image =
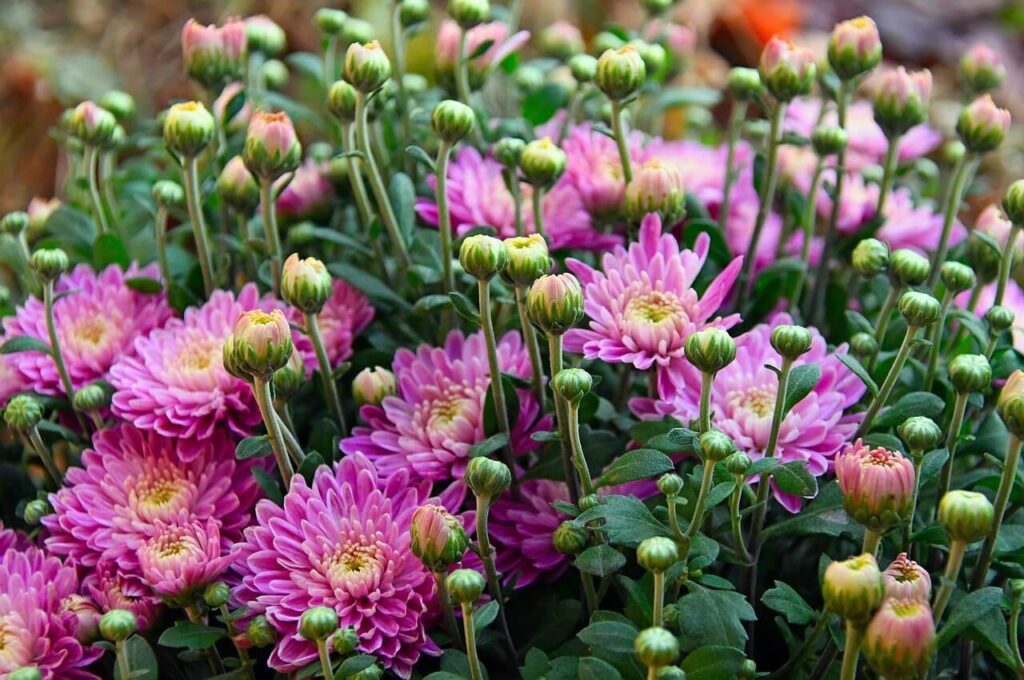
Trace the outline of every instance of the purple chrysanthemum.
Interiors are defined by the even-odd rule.
[[[227,570],[235,558],[235,554],[224,551],[217,519],[209,518],[204,521],[190,520],[187,513],[183,513],[176,524],[161,527],[157,533],[143,542],[138,548],[137,557],[142,577],[155,593],[163,597],[181,601],[185,601],[198,590],[213,582]]]
[[[162,600],[153,594],[152,589],[137,575],[125,573],[118,565],[102,559],[83,581],[84,591],[89,593],[103,613],[115,609],[123,609],[129,611],[135,615],[139,631],[146,631],[159,615],[162,608]]]
[[[332,294],[317,317],[328,357],[332,366],[337,366],[352,356],[354,337],[367,327],[374,317],[374,310],[365,296],[344,281],[336,280],[333,284]],[[312,344],[306,335],[296,335],[294,339],[296,348],[302,355],[308,366],[316,368],[316,359]],[[303,326],[302,314],[292,307],[288,312],[291,322]]]
[[[740,320],[738,315],[712,319],[738,275],[742,258],[737,258],[711,283],[701,298],[692,287],[707,257],[710,239],[705,232],[698,236],[694,250],[681,250],[675,237],[662,233],[661,220],[655,215],[647,215],[641,224],[639,239],[627,249],[620,247],[602,258],[602,270],[596,270],[581,261],[569,259],[566,264],[584,286],[585,309],[590,328],[569,330],[565,335],[565,346],[568,351],[581,352],[589,359],[599,359],[611,363],[627,363],[642,371],[656,366],[660,383],[668,394],[673,365],[682,360],[685,339],[693,332],[708,326],[728,328]]]
[[[827,471],[831,460],[856,430],[860,415],[844,412],[858,402],[866,387],[826,346],[825,340],[815,329],[811,329],[813,340],[810,350],[794,362],[794,366],[810,363],[819,363],[822,376],[813,390],[793,407],[783,420],[775,456],[784,462],[804,460],[811,475],[819,476]],[[782,358],[770,345],[771,330],[777,325],[791,323],[788,315],[778,314],[767,324],[759,325],[736,339],[737,350],[735,360],[716,375],[711,396],[711,408],[714,426],[732,438],[738,448],[755,460],[763,456],[769,437],[778,382],[777,376],[768,366],[779,366]],[[701,374],[690,362],[682,361],[675,368],[683,388],[665,399],[634,399],[630,406],[642,418],[655,418],[672,415],[687,423],[698,416]],[[774,489],[775,497],[790,511],[798,511],[801,499]],[[835,353],[846,352],[845,347],[839,347]]]
[[[615,212],[621,207],[625,191],[625,184],[620,155],[615,141],[609,137],[596,131],[588,123],[571,127],[561,145],[567,156],[567,167],[564,177],[578,192],[586,209],[594,216],[606,216]],[[633,164],[639,166],[645,159],[639,147],[639,139],[630,138]],[[562,122],[557,125],[560,131]]]
[[[75,612],[64,606],[65,600],[78,594],[78,579],[75,570],[33,546],[22,550],[11,549],[0,555],[0,678],[23,666],[36,666],[44,680],[92,680],[98,677],[85,669],[104,653],[99,647],[84,647],[75,637],[80,622]]]
[[[564,482],[545,480],[529,480],[520,485],[520,498],[515,500],[507,493],[495,502],[491,510],[488,525],[490,534],[496,545],[496,566],[508,581],[514,581],[516,588],[525,587],[539,580],[548,581],[557,579],[565,570],[569,562],[569,557],[557,551],[552,544],[552,536],[561,522],[570,518],[553,507],[552,502],[569,502],[569,495]]]
[[[112,264],[98,274],[86,265],[80,265],[54,283],[56,295],[65,294],[54,303],[54,318],[63,358],[72,384],[75,389],[98,380],[106,380],[111,367],[117,360],[135,354],[133,344],[136,339],[163,325],[172,315],[164,294],[146,294],[137,292],[126,286],[126,280],[138,277],[159,278],[159,272],[155,265],[140,268],[134,265],[124,270]],[[54,395],[64,393],[55,363],[49,355],[41,352],[22,352],[14,363],[21,375],[25,387],[40,393]],[[15,315],[4,319],[3,324],[6,338],[29,336],[49,344],[44,305],[40,299],[30,297]]]
[[[65,487],[49,497],[55,512],[42,520],[51,533],[46,540],[48,549],[87,567],[94,567],[101,559],[117,565],[119,572],[138,575],[137,550],[145,541],[162,532],[165,526],[179,523],[183,515],[190,520],[216,519],[220,524],[220,534],[225,549],[240,538],[243,529],[249,522],[259,491],[249,463],[235,461],[233,443],[226,433],[220,432],[203,442],[189,447],[191,457],[186,463],[179,454],[180,441],[125,424],[99,432],[94,438],[93,447],[82,454],[82,467],[72,467],[67,474]]]
[[[315,645],[300,636],[297,629],[302,612],[315,605],[336,608],[342,626],[354,626],[360,641],[358,650],[376,656],[382,664],[401,677],[408,677],[421,654],[439,652],[426,633],[425,618],[433,617],[434,583],[430,574],[410,550],[409,524],[414,510],[427,500],[431,484],[427,479],[413,484],[408,473],[401,471],[384,481],[366,457],[356,454],[342,459],[334,468],[320,467],[310,487],[301,476],[295,476],[282,507],[266,500],[257,506],[257,524],[247,529],[235,566],[242,579],[235,598],[255,612],[264,614],[282,636],[270,658],[270,666],[282,672],[294,672],[318,658]]]

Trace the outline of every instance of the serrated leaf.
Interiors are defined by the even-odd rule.
[[[162,646],[171,648],[197,650],[202,651],[211,647],[227,635],[224,629],[190,621],[178,620],[172,627],[165,630],[160,636],[158,642]]]
[[[627,654],[634,654],[634,642],[639,630],[630,623],[609,620],[591,623],[577,634],[578,638],[592,649],[603,649],[612,653]]]
[[[163,290],[163,286],[162,282],[156,279],[145,277],[133,277],[125,279],[125,285],[129,288],[137,292],[145,294],[155,294],[159,293]]]
[[[257,466],[252,468],[252,473],[266,498],[278,505],[283,505],[283,494],[275,479],[265,470]]]
[[[774,469],[771,476],[777,487],[783,492],[805,498],[813,497],[817,491],[817,482],[807,469],[805,462],[798,460],[783,464]]]
[[[618,544],[634,545],[647,538],[658,536],[671,537],[671,531],[655,517],[641,501],[631,496],[612,495],[603,498],[599,505],[580,514],[574,521],[581,526],[598,519],[603,519],[604,523],[598,528],[606,533],[610,542]]]
[[[699,433],[684,427],[676,428],[669,431],[666,436],[672,442],[682,447],[682,450],[686,452],[696,452],[699,440]]]
[[[732,591],[712,590],[693,584],[688,594],[679,599],[678,604],[680,630],[685,649],[691,649],[711,645],[742,648],[747,640],[747,634],[742,622],[756,620],[755,612],[743,595]]]
[[[509,439],[507,434],[500,432],[470,447],[468,454],[471,458],[491,455],[491,454],[500,450],[508,444]]]
[[[920,481],[923,482],[937,475],[945,463],[949,456],[949,451],[945,448],[941,448],[929,452],[923,456],[920,473]]]
[[[475,305],[463,294],[454,291],[449,293],[449,297],[457,313],[464,319],[477,326],[481,325],[481,319],[480,314]]]
[[[776,580],[773,588],[766,591],[762,597],[762,603],[769,608],[783,615],[791,625],[806,625],[815,620],[818,614],[794,589],[784,582]]]
[[[771,471],[781,464],[781,462],[778,458],[773,457],[769,458],[762,458],[752,462],[747,474],[752,477]]]
[[[699,647],[687,654],[680,665],[686,676],[687,680],[725,680],[740,677],[740,670],[746,658],[743,650],[728,646],[712,646]]]
[[[618,571],[627,563],[624,555],[610,546],[605,544],[588,548],[578,555],[573,563],[579,570],[602,578]]]
[[[236,446],[235,457],[239,460],[243,460],[256,457],[265,457],[273,452],[272,446],[268,435],[258,435],[242,439]]]
[[[159,671],[157,661],[154,653],[148,642],[142,636],[134,635],[124,642],[124,652],[128,672],[128,676],[122,676],[118,664],[114,665],[114,680],[157,680]]]
[[[945,407],[945,401],[937,395],[927,392],[914,392],[905,395],[892,405],[881,412],[874,421],[874,426],[880,428],[893,427],[899,425],[911,416],[924,416],[934,419],[941,415]]]
[[[674,466],[671,459],[663,453],[655,449],[637,449],[627,452],[615,460],[602,472],[597,484],[601,486],[612,486],[628,482],[651,478],[672,470]]]
[[[15,336],[4,342],[0,349],[0,353],[5,354],[11,354],[20,352],[33,351],[49,354],[51,349],[48,344],[36,338],[29,336]]]
[[[451,305],[451,301],[449,295],[439,294],[433,294],[424,296],[417,300],[413,307],[413,311],[421,313],[428,312]]]
[[[850,369],[862,382],[873,396],[877,396],[879,390],[878,386],[861,363],[851,354],[844,352],[836,352],[834,356]]]
[[[788,414],[792,408],[811,392],[817,385],[821,377],[821,366],[816,363],[807,363],[791,368],[784,406],[784,414]]]
[[[976,620],[981,618],[994,608],[999,607],[1003,596],[1002,589],[995,587],[987,587],[969,593],[959,600],[952,608],[945,623],[940,629],[936,638],[936,645],[939,649],[948,644]]]

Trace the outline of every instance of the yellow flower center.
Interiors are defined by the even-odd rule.
[[[730,395],[730,399],[736,407],[749,411],[762,418],[770,416],[774,409],[776,398],[775,390],[765,387],[755,386],[742,391],[738,391]]]
[[[80,341],[94,346],[98,346],[106,336],[107,327],[103,320],[93,317],[80,319],[74,326],[72,332],[73,336]]]
[[[168,505],[179,496],[182,490],[183,485],[182,480],[177,479],[171,480],[161,479],[151,484],[141,487],[138,491],[138,498],[140,504],[152,507],[154,509]]]
[[[343,545],[339,545],[334,554],[329,556],[327,560],[327,570],[333,578],[343,578],[355,575],[363,575],[371,571],[375,562],[376,552],[372,546],[365,545],[358,543],[351,543]]]
[[[11,624],[8,617],[0,618],[0,671],[7,670],[13,670],[29,662],[31,657],[22,640],[14,631],[15,626]]]
[[[653,324],[657,324],[673,318],[682,313],[682,306],[677,298],[669,292],[653,291],[643,295],[635,297],[628,302],[626,309],[626,317],[631,320]]]

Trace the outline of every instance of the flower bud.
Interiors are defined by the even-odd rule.
[[[286,260],[282,269],[281,292],[282,299],[290,305],[307,314],[318,314],[323,308],[332,293],[332,279],[322,261],[312,257],[301,259],[294,252]]]
[[[343,80],[340,80],[333,83],[328,90],[328,107],[332,114],[344,123],[350,123],[355,121],[356,111],[357,91],[351,84]]]
[[[914,465],[899,452],[881,448],[870,448],[858,439],[837,456],[834,463],[836,476],[844,498],[844,508],[851,517],[872,531],[882,533],[903,523],[911,509],[916,482]]]
[[[801,326],[786,324],[782,324],[775,327],[772,331],[770,337],[771,346],[784,358],[793,361],[797,359],[811,349],[812,341],[812,335],[807,329]]]
[[[644,63],[646,72],[649,76],[653,77],[657,76],[663,72],[669,59],[667,51],[661,44],[657,43],[640,40],[631,41],[636,47]]]
[[[726,331],[719,328],[709,327],[691,334],[684,343],[684,353],[687,360],[702,372],[712,374],[716,373],[734,360],[736,355],[736,342]]]
[[[894,139],[927,120],[932,84],[932,77],[930,71],[924,70],[909,72],[901,66],[887,71],[882,77],[873,98],[873,110],[875,120],[889,139]]]
[[[14,236],[16,236],[25,230],[29,224],[29,216],[27,212],[19,211],[6,214],[0,221],[0,232]]]
[[[346,53],[344,72],[345,80],[352,84],[361,93],[368,94],[380,89],[390,78],[392,70],[391,63],[378,42],[374,40],[365,44],[354,43],[350,45]]]
[[[503,278],[515,286],[527,286],[550,271],[551,265],[547,244],[543,237],[535,233],[527,236],[506,238],[504,242],[508,256],[508,260],[502,272]]]
[[[1008,186],[1003,195],[1002,204],[1003,209],[1007,217],[1012,224],[1020,225],[1024,225],[1024,179],[1014,181]]]
[[[317,642],[325,640],[333,634],[338,628],[339,618],[335,609],[324,606],[318,606],[305,610],[301,615],[298,628],[299,634],[308,641]]]
[[[967,259],[979,278],[984,282],[992,282],[1000,271],[1002,256],[1001,250],[989,240],[983,240],[977,232],[972,231],[967,240]]]
[[[287,66],[282,61],[275,59],[270,59],[263,63],[261,70],[262,77],[264,82],[269,89],[278,90],[284,88],[288,81],[289,73]]]
[[[666,11],[675,4],[676,0],[642,0],[642,4],[647,12],[653,15],[656,15]]]
[[[43,414],[42,404],[35,396],[25,394],[12,397],[8,402],[4,410],[4,417],[6,425],[13,430],[20,431],[28,430],[34,427],[42,420]]]
[[[193,101],[171,105],[164,119],[163,136],[167,148],[185,157],[195,157],[213,141],[215,130],[215,123],[213,117],[202,103]]]
[[[357,632],[353,626],[346,626],[338,629],[331,637],[331,648],[334,653],[344,656],[351,654],[357,650],[360,640]]]
[[[270,113],[258,111],[250,119],[242,154],[245,165],[254,176],[261,179],[275,179],[297,168],[301,160],[302,148],[291,120],[285,113]]]
[[[994,507],[987,497],[980,493],[962,490],[954,490],[946,493],[940,501],[937,513],[938,521],[952,541],[958,541],[968,544],[975,542],[985,537],[991,529],[994,521]]]
[[[551,382],[554,393],[576,408],[585,396],[590,393],[593,386],[593,378],[587,371],[577,368],[568,368],[561,371],[553,377]]]
[[[564,555],[576,555],[583,551],[587,546],[589,537],[586,529],[577,525],[570,521],[563,521],[557,528],[552,536],[552,543],[554,548],[560,553]]]
[[[973,270],[968,266],[958,262],[949,261],[942,264],[940,271],[940,277],[947,290],[955,294],[975,288],[977,281]]]
[[[597,59],[587,54],[577,54],[568,61],[570,72],[574,79],[580,84],[591,82],[595,79],[597,71],[598,63]]]
[[[853,335],[850,340],[851,349],[854,354],[860,357],[867,357],[872,356],[878,352],[878,343],[872,334],[864,332],[860,332]]]
[[[70,268],[70,262],[68,256],[61,248],[44,248],[34,251],[31,255],[29,261],[30,268],[44,281],[55,281]]]
[[[652,627],[641,631],[634,642],[634,650],[639,661],[649,668],[660,668],[674,663],[679,655],[679,642],[675,635],[662,627]]]
[[[452,599],[462,605],[470,605],[478,600],[484,588],[484,577],[478,572],[471,569],[458,569],[447,576],[446,585]]]
[[[899,436],[911,451],[923,452],[933,449],[941,439],[942,432],[938,425],[931,419],[923,416],[914,416],[904,421],[898,428]]]
[[[609,49],[603,52],[598,60],[594,80],[599,89],[612,101],[621,102],[636,94],[645,82],[647,73],[644,60],[635,45],[627,44],[615,49]]]
[[[384,673],[379,665],[373,664],[351,675],[347,676],[346,680],[379,680],[384,677]]]
[[[928,278],[931,268],[927,258],[909,249],[899,249],[892,253],[890,260],[892,275],[895,281],[901,285],[906,286],[920,285]]]
[[[745,479],[748,472],[752,464],[750,457],[745,452],[737,451],[727,457],[724,462],[727,471],[736,477],[741,481]]]
[[[829,64],[840,80],[850,80],[873,69],[882,61],[882,47],[877,27],[874,21],[866,16],[856,18],[838,23],[834,28],[829,39],[827,54]]]
[[[218,609],[227,604],[230,596],[230,588],[225,582],[216,582],[208,585],[204,591],[203,595],[203,599],[206,605],[214,609]]]
[[[580,498],[579,505],[580,510],[583,511],[589,510],[599,506],[601,503],[600,497],[596,494],[589,494]]]
[[[299,389],[305,381],[307,376],[305,363],[301,354],[293,349],[292,355],[283,367],[274,372],[272,380],[276,403],[286,403]]]
[[[614,33],[610,31],[601,31],[594,36],[593,41],[593,49],[594,53],[601,54],[608,50],[614,50],[622,47],[626,44],[624,40]]]
[[[527,144],[521,139],[513,137],[504,137],[495,144],[493,152],[495,159],[505,167],[511,169],[515,168],[519,165],[522,153]]]
[[[1024,597],[1024,579],[1011,579],[1009,583],[1010,583],[1011,592],[1014,599],[1019,599]]]
[[[180,184],[171,180],[161,180],[154,183],[152,190],[152,197],[157,204],[166,207],[170,207],[182,205],[185,199],[185,195],[184,190]]]
[[[687,677],[685,671],[676,666],[666,666],[659,669],[656,676],[656,680],[686,680]]]
[[[583,317],[583,294],[578,280],[571,274],[543,275],[533,283],[527,296],[526,307],[529,320],[550,335],[560,335],[573,326]]]
[[[245,24],[239,20],[229,20],[221,27],[200,24],[191,18],[184,24],[181,35],[182,57],[186,73],[193,79],[211,89],[239,76],[242,72],[246,52],[248,48]]]
[[[274,643],[277,637],[275,631],[267,619],[264,615],[259,615],[250,620],[246,630],[246,635],[253,646],[258,647],[263,647],[268,646]]]
[[[448,5],[448,12],[452,19],[464,30],[470,29],[487,20],[490,14],[490,6],[488,0],[449,0]]]
[[[865,623],[882,601],[884,592],[883,580],[873,555],[865,553],[843,561],[833,561],[825,571],[822,588],[825,608],[852,622]]]
[[[1006,75],[1006,69],[1000,56],[996,51],[984,44],[975,44],[963,55],[959,64],[960,77],[969,92],[980,94],[994,90],[1000,86]]]
[[[471,108],[460,102],[453,100],[443,100],[434,107],[431,120],[433,132],[443,141],[449,144],[455,144],[471,133],[475,122],[475,114]]]
[[[862,650],[869,665],[882,676],[890,678],[912,678],[919,677],[926,673],[935,648],[935,628],[931,610],[927,602],[916,600],[905,600],[893,599],[884,602],[867,627]]]
[[[372,24],[356,17],[350,16],[342,30],[342,43],[351,45],[356,43],[363,44],[371,42],[374,38],[375,32]]]
[[[871,277],[883,273],[888,269],[890,262],[890,252],[888,244],[873,238],[868,238],[860,241],[854,249],[852,256],[852,264],[855,271],[862,276]],[[912,252],[910,251],[896,251],[900,252]]]
[[[331,36],[336,36],[340,34],[343,29],[348,18],[348,14],[344,11],[330,8],[322,8],[317,10],[314,16],[314,21],[318,29],[321,33]]]
[[[699,441],[699,452],[704,461],[715,462],[723,461],[735,452],[736,448],[734,443],[729,436],[718,430],[710,430],[701,434]]]
[[[931,581],[928,571],[918,563],[908,558],[907,553],[900,553],[882,574],[885,595],[885,599],[903,599],[929,602],[931,595]]]
[[[992,380],[992,371],[988,360],[984,354],[962,354],[954,358],[949,364],[948,370],[950,378],[956,392],[962,394],[967,394],[980,391],[988,387]]]
[[[103,638],[111,642],[122,642],[128,639],[137,630],[137,621],[135,615],[129,611],[121,609],[114,609],[109,611],[101,617],[99,624],[99,631]]]
[[[252,51],[258,51],[269,57],[277,56],[286,48],[286,36],[284,30],[275,22],[265,15],[256,15],[246,18],[244,22],[248,47]]]
[[[459,250],[459,259],[464,271],[479,280],[484,282],[488,281],[505,267],[508,261],[508,250],[500,239],[481,234],[475,234],[464,239]]]
[[[796,97],[808,94],[814,82],[816,70],[813,54],[808,50],[797,46],[776,36],[771,39],[762,50],[759,66],[760,77],[768,91],[779,101],[787,102]]]
[[[680,560],[677,544],[674,540],[660,536],[644,539],[637,548],[637,561],[640,566],[651,573],[664,573]]]
[[[36,526],[40,524],[42,518],[52,513],[52,509],[46,501],[41,499],[34,499],[27,502],[23,511],[23,518],[26,524],[30,526]]]
[[[69,124],[70,133],[83,142],[86,146],[105,147],[111,144],[117,123],[115,116],[109,111],[90,101],[84,101],[74,108],[70,117]]]
[[[1024,371],[1016,370],[1009,377],[1000,392],[997,402],[996,409],[1001,418],[1009,431],[1016,436],[1024,436]]]
[[[11,671],[7,678],[9,680],[42,680],[42,676],[38,668],[34,666],[23,666]]]
[[[1012,326],[1015,319],[1015,315],[1013,311],[1003,306],[993,306],[985,313],[984,318],[992,334],[997,335],[1009,330]]]
[[[576,26],[566,21],[558,21],[544,28],[540,35],[540,51],[546,56],[563,61],[583,52],[585,47],[582,34]]]
[[[449,567],[462,559],[468,547],[468,537],[459,519],[451,515],[446,509],[439,505],[428,504],[421,506],[414,511],[410,524],[411,550],[431,572],[447,572]]]
[[[241,156],[234,156],[225,166],[218,178],[216,184],[216,191],[224,202],[239,212],[244,214],[250,212],[259,202],[259,188],[254,178],[246,166]]]
[[[523,149],[520,158],[520,166],[527,181],[537,187],[548,187],[558,180],[565,171],[567,166],[567,157],[564,151],[557,147],[549,138],[545,138],[528,143]]]
[[[464,475],[464,482],[477,497],[483,499],[493,499],[508,489],[511,484],[511,472],[506,464],[483,456],[479,456],[471,459],[467,465]]]
[[[277,370],[287,363],[293,353],[293,345],[290,326],[281,310],[275,309],[269,313],[258,310],[245,311],[239,316],[232,334],[225,342],[223,348],[223,364],[230,373],[244,380],[256,378],[267,379]]]
[[[111,394],[100,383],[90,383],[75,391],[73,401],[73,407],[76,411],[85,412],[97,411],[105,408],[109,406]]]
[[[956,124],[956,130],[960,140],[968,151],[975,153],[983,153],[991,151],[999,147],[1005,138],[1009,130],[1011,119],[1010,111],[997,107],[991,96],[987,94],[975,100],[963,109]]]
[[[928,294],[915,291],[908,291],[901,296],[898,305],[900,311],[908,325],[919,328],[927,326],[939,319],[941,312],[941,305],[934,297]]]
[[[756,69],[741,67],[733,67],[728,73],[727,87],[734,98],[740,101],[747,101],[752,99],[762,92],[764,88],[761,79],[760,74]]]
[[[835,154],[846,148],[848,141],[848,136],[845,130],[840,127],[821,125],[814,129],[811,138],[813,148],[818,155],[823,157]]]
[[[430,16],[430,4],[428,0],[401,0],[399,7],[400,19],[403,28],[409,28],[425,22]]]
[[[104,94],[99,103],[100,106],[113,114],[118,121],[125,121],[129,120],[135,115],[136,105],[134,98],[126,92],[118,90],[112,90]]]
[[[639,222],[646,214],[655,213],[661,217],[663,224],[673,225],[679,222],[685,213],[685,193],[682,178],[675,166],[663,163],[656,158],[643,164],[625,190],[624,206],[627,218],[633,222]]]
[[[666,473],[659,478],[657,485],[660,492],[666,496],[670,497],[678,495],[684,487],[684,481],[682,477],[674,473]]]
[[[397,391],[397,385],[395,375],[387,369],[379,366],[372,369],[368,368],[363,369],[353,380],[352,386],[353,398],[358,408],[364,405],[379,405],[386,397],[395,395]]]

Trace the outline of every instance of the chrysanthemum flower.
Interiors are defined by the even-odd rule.
[[[929,602],[931,595],[931,579],[927,570],[922,566],[908,557],[906,553],[900,553],[889,565],[882,574],[886,598],[918,600]]]
[[[342,459],[334,468],[320,467],[310,487],[300,475],[295,476],[282,507],[266,500],[257,506],[257,524],[247,529],[235,566],[242,580],[234,595],[255,613],[264,614],[281,637],[268,662],[279,672],[295,672],[317,658],[316,646],[298,635],[298,621],[305,610],[316,605],[336,608],[342,626],[353,626],[359,638],[359,651],[376,656],[385,667],[406,678],[422,653],[437,654],[438,650],[426,634],[424,618],[430,614],[435,601],[433,577],[411,551],[409,525],[413,511],[428,498],[430,481],[413,482],[406,471],[397,472],[384,482],[367,458],[357,454]]]
[[[16,363],[17,360],[16,355],[5,355],[0,358],[0,405],[5,404],[12,396],[26,388],[23,376],[18,369]],[[0,345],[7,339],[4,337],[0,337]]]
[[[333,290],[324,307],[318,315],[318,321],[326,352],[332,366],[337,366],[352,356],[354,339],[363,330],[367,327],[374,317],[374,310],[365,296],[357,290],[342,280],[334,280]],[[307,365],[312,368],[317,366],[314,349],[308,337],[304,335],[294,335],[295,347],[302,355]],[[288,313],[291,322],[300,326],[304,324],[301,312],[291,307]]]
[[[106,560],[125,573],[138,573],[136,551],[147,540],[161,533],[166,525],[177,524],[182,513],[194,520],[216,519],[220,524],[221,539],[225,549],[240,538],[242,530],[249,522],[259,491],[249,463],[234,460],[234,444],[226,433],[220,432],[201,443],[190,447],[190,457],[186,462],[179,454],[180,442],[125,424],[99,432],[94,438],[93,447],[82,454],[82,466],[68,469],[65,487],[49,497],[55,512],[42,520],[51,533],[45,542],[51,552],[68,557],[78,564],[93,568],[100,560]]]
[[[121,609],[129,611],[135,615],[139,631],[146,631],[158,617],[162,608],[162,600],[154,595],[152,589],[137,575],[125,573],[118,565],[107,560],[101,560],[92,571],[83,581],[83,591],[89,593],[103,613],[115,609]]]
[[[189,521],[188,513],[182,513],[177,524],[161,527],[157,533],[143,542],[138,548],[137,556],[143,580],[160,596],[182,601],[199,589],[213,582],[228,569],[236,555],[224,552],[217,520],[212,518],[202,521]]]
[[[782,422],[775,456],[783,462],[803,460],[812,475],[819,476],[827,471],[831,460],[856,430],[860,415],[843,413],[858,402],[866,388],[858,378],[827,349],[825,339],[813,328],[811,349],[794,362],[794,366],[818,362],[823,373],[815,388],[793,407]],[[711,393],[711,408],[714,426],[732,438],[738,448],[755,460],[763,456],[768,442],[778,383],[777,375],[765,365],[779,366],[782,359],[770,344],[771,330],[778,325],[792,323],[788,315],[778,314],[767,324],[763,324],[736,338],[737,351],[735,360],[716,375]],[[630,406],[641,417],[654,419],[673,414],[685,423],[698,416],[701,373],[685,360],[677,364],[675,371],[682,386],[676,394],[661,396],[660,400],[634,399]],[[801,499],[774,489],[775,497],[790,511],[795,512],[801,507]],[[846,352],[844,346],[834,352]]]
[[[94,680],[98,677],[85,669],[104,653],[97,647],[85,647],[75,638],[79,622],[76,613],[62,607],[65,599],[78,593],[78,580],[75,570],[33,546],[23,550],[11,549],[0,555],[0,678],[23,666],[35,666],[45,680]]]
[[[470,29],[466,37],[467,47],[467,55],[475,54],[485,43],[491,43],[489,47],[476,57],[468,60],[468,67],[470,80],[474,87],[480,86],[488,69],[498,64],[508,56],[517,51],[528,42],[530,35],[529,31],[520,31],[510,36],[507,23],[500,21],[493,21],[480,24]],[[454,82],[454,70],[458,61],[458,50],[462,32],[459,26],[453,20],[446,20],[441,23],[437,36],[435,56],[435,65],[440,79],[447,82]]]
[[[275,205],[281,220],[285,222],[293,222],[305,219],[314,219],[330,213],[331,203],[334,197],[334,190],[322,168],[315,161],[307,160],[296,171],[276,200]]]
[[[561,145],[567,156],[567,166],[564,179],[576,189],[587,211],[594,216],[605,216],[613,213],[621,207],[625,189],[621,159],[615,141],[607,136],[596,132],[588,123],[571,127]],[[633,163],[638,166],[644,161],[639,137],[631,137],[630,142]],[[552,130],[552,138],[557,138],[561,127],[560,122],[557,130]]]
[[[6,553],[8,549],[24,550],[33,545],[33,543],[26,534],[21,531],[12,529],[5,528],[0,521],[0,554]]]
[[[943,215],[935,210],[935,206],[928,201],[915,206],[909,189],[899,188],[891,193],[884,210],[885,220],[875,235],[876,238],[889,244],[892,250],[909,248],[923,254],[937,247],[942,229]],[[960,243],[967,235],[966,229],[959,221],[955,221],[949,242],[951,247]]]
[[[341,442],[341,450],[348,454],[361,453],[370,458],[385,478],[405,469],[424,479],[436,482],[461,479],[472,446],[484,440],[484,408],[490,383],[486,346],[481,332],[468,336],[454,330],[449,334],[443,347],[420,346],[415,352],[403,348],[396,353],[392,369],[398,382],[398,395],[385,397],[380,405],[364,405],[359,413],[367,426],[354,428],[352,435]],[[511,435],[513,451],[522,455],[538,446],[529,436],[535,431],[550,427],[550,418],[540,418],[539,406],[530,391],[519,389],[519,410],[509,415],[515,419]],[[501,372],[526,378],[531,374],[528,354],[517,332],[509,332],[498,342],[497,353]],[[464,491],[460,481],[455,487]]]
[[[501,165],[491,157],[483,157],[474,147],[464,146],[456,152],[449,167],[448,180],[448,199],[453,228],[459,236],[482,224],[493,227],[501,239],[516,236],[513,199],[504,182]],[[571,248],[601,251],[622,242],[620,237],[595,230],[581,196],[569,179],[564,176],[543,196],[544,223],[552,249]],[[432,225],[438,225],[438,214],[435,199],[431,197],[417,199],[416,210],[421,219]],[[524,183],[521,188],[524,228],[525,233],[534,233],[531,196],[532,188]],[[436,186],[436,180],[432,175],[427,182],[432,188]]]
[[[569,502],[569,496],[565,482],[546,480],[531,480],[521,483],[519,500],[515,500],[507,493],[494,503],[490,512],[488,527],[491,536],[495,543],[496,566],[507,581],[514,581],[516,588],[525,587],[537,581],[551,581],[557,579],[565,570],[569,563],[570,557],[557,551],[552,544],[552,536],[561,522],[570,518],[554,508],[552,502]]]
[[[659,382],[668,394],[672,367],[682,360],[684,340],[692,333],[708,326],[729,328],[740,320],[738,314],[720,318],[712,318],[736,279],[742,260],[737,258],[710,284],[701,298],[692,287],[706,260],[711,240],[705,232],[698,236],[694,250],[681,250],[675,238],[663,233],[660,218],[649,214],[641,223],[639,239],[626,249],[620,247],[602,257],[602,270],[596,270],[581,261],[569,259],[566,264],[584,286],[584,306],[590,328],[569,330],[565,335],[565,346],[568,351],[581,352],[589,359],[599,359],[611,363],[627,363],[642,371],[656,366],[659,371]]]
[[[70,379],[76,389],[94,381],[107,379],[109,371],[117,359],[135,356],[133,343],[138,338],[163,325],[172,315],[164,294],[146,294],[137,292],[126,286],[126,279],[137,277],[160,278],[156,264],[141,268],[133,265],[125,271],[113,264],[97,274],[88,265],[80,265],[55,283],[56,295],[66,294],[54,303],[54,317],[59,342]],[[43,394],[56,395],[64,392],[56,366],[50,355],[40,352],[22,352],[14,363],[20,373],[27,388]],[[3,319],[4,337],[29,336],[49,344],[44,305],[40,299],[30,297],[14,316]]]
[[[1013,278],[1009,278],[1001,305],[1014,312],[1015,318],[1011,331],[1013,339],[1013,346],[1018,350],[1024,352],[1024,292]],[[983,288],[972,311],[981,316],[993,305],[997,287],[995,282]],[[967,291],[956,297],[956,305],[967,308],[971,295],[971,291]]]
[[[975,229],[995,240],[997,244],[1005,248],[1008,242],[1012,225],[1005,215],[1000,205],[992,204],[982,210],[975,221]],[[1018,238],[1018,248],[1024,247]]]

